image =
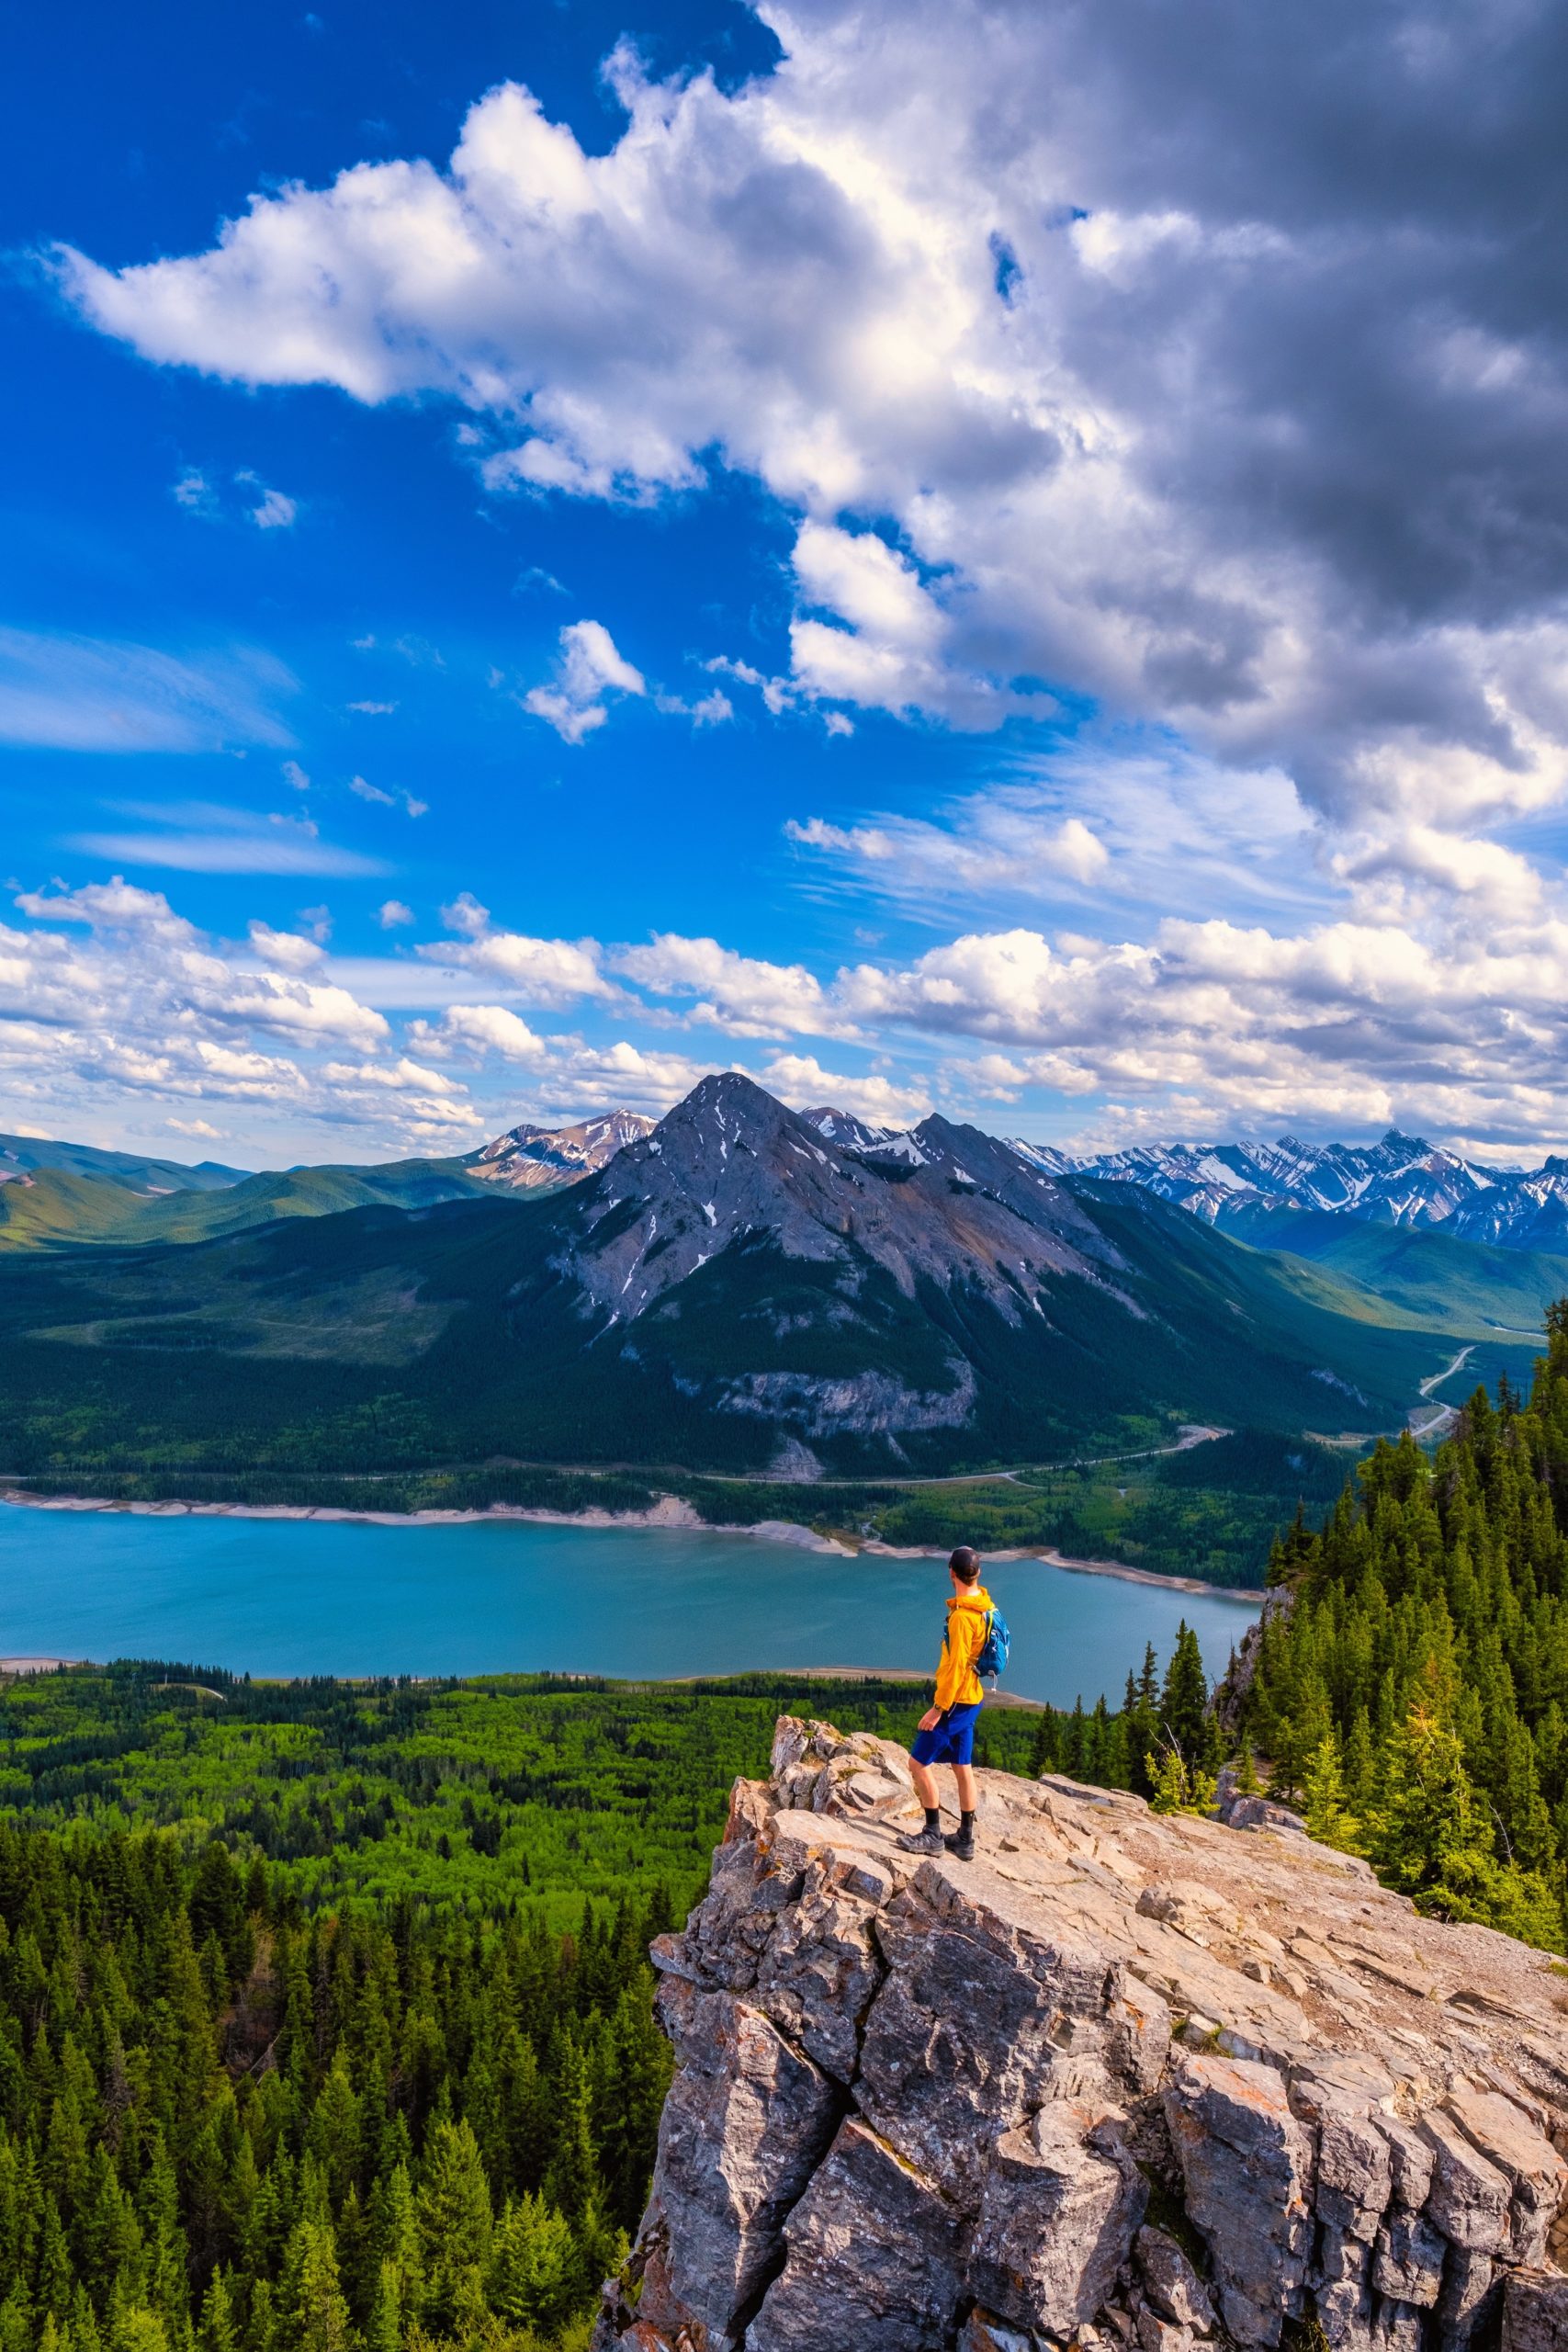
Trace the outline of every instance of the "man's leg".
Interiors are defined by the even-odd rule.
[[[943,1838],[945,1847],[960,1860],[973,1859],[975,1851],[975,1829],[977,1796],[974,1770],[970,1764],[954,1762],[953,1770],[960,1810],[960,1822],[958,1830]]]
[[[913,1787],[925,1813],[924,1825],[919,1831],[900,1840],[906,1850],[940,1856],[945,1850],[940,1823],[940,1800],[934,1775],[930,1766],[917,1757],[912,1757],[910,1770]]]

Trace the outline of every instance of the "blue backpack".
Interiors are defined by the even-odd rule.
[[[978,1676],[994,1679],[1006,1670],[1010,1649],[1010,1634],[1006,1620],[994,1606],[987,1611],[985,1638],[975,1660],[975,1670]]]

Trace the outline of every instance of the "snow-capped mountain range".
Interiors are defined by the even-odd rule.
[[[1076,1173],[1141,1185],[1223,1227],[1255,1221],[1257,1211],[1313,1211],[1397,1227],[1437,1227],[1460,1238],[1520,1249],[1561,1250],[1568,1242],[1568,1158],[1548,1159],[1539,1170],[1506,1170],[1472,1162],[1450,1151],[1391,1128],[1376,1145],[1309,1145],[1289,1136],[1274,1143],[1250,1141],[1208,1146],[1148,1146],[1070,1164]],[[1059,1154],[1040,1159],[1062,1171]],[[1030,1146],[1015,1147],[1034,1158]]]
[[[1439,1227],[1460,1238],[1521,1250],[1568,1250],[1568,1157],[1550,1157],[1537,1170],[1503,1169],[1469,1161],[1453,1152],[1391,1128],[1376,1145],[1310,1144],[1294,1137],[1209,1144],[1154,1144],[1094,1157],[1076,1157],[1019,1137],[987,1141],[1045,1177],[1129,1183],[1156,1193],[1222,1229],[1247,1227],[1255,1233],[1260,1215],[1314,1212],[1396,1227]],[[522,1125],[495,1139],[466,1163],[471,1173],[513,1190],[558,1189],[599,1171],[624,1148],[651,1136],[655,1122],[637,1113],[617,1109],[559,1130]],[[931,1119],[908,1131],[876,1127],[829,1105],[799,1114],[829,1145],[873,1160],[917,1168],[944,1159],[948,1123]]]

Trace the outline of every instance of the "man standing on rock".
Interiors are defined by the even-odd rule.
[[[993,1601],[979,1581],[980,1559],[976,1550],[963,1545],[951,1554],[949,1569],[953,1589],[932,1705],[921,1718],[912,1747],[911,1779],[926,1814],[923,1829],[900,1840],[907,1851],[936,1855],[947,1850],[965,1861],[975,1857],[976,1786],[972,1763],[974,1736],[985,1693],[975,1663],[984,1646]],[[943,1837],[941,1827],[938,1792],[931,1767],[943,1761],[953,1766],[960,1810],[959,1831]]]

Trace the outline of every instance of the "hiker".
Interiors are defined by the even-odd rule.
[[[935,1855],[950,1850],[959,1860],[974,1859],[976,1791],[972,1763],[974,1736],[984,1696],[977,1663],[994,1651],[998,1627],[1005,1652],[1006,1630],[990,1597],[979,1582],[980,1560],[975,1549],[963,1545],[953,1552],[948,1565],[953,1588],[932,1705],[920,1720],[911,1751],[913,1785],[926,1813],[923,1829],[899,1841],[908,1851]],[[934,1765],[945,1762],[953,1766],[960,1811],[958,1832],[942,1836]]]

